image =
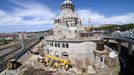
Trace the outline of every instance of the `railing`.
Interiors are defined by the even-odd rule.
[[[90,37],[86,38],[47,38],[46,40],[59,41],[84,41],[93,40],[97,40],[99,39],[94,39]]]
[[[104,36],[116,37],[121,38],[130,38],[134,39],[134,27],[133,29],[127,30],[123,32],[115,31],[117,32],[109,33],[104,33]]]

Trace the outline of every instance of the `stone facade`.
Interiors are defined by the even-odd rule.
[[[46,46],[48,54],[53,55],[59,56],[62,57],[62,53],[65,52],[67,53],[69,58],[70,58],[73,62],[76,58],[81,60],[82,57],[83,59],[90,56],[91,57],[95,55],[93,55],[93,51],[96,47],[96,44],[93,42],[82,41],[82,39],[80,39],[80,33],[86,32],[85,31],[85,30],[83,26],[82,25],[81,21],[78,16],[74,11],[74,6],[72,2],[70,1],[72,0],[65,0],[61,5],[61,10],[60,14],[56,17],[55,16],[54,22],[53,35],[49,37],[47,37],[46,42]],[[93,60],[94,59],[90,58],[91,62],[93,62]],[[60,40],[57,40],[58,39]],[[92,50],[89,50],[90,49]]]

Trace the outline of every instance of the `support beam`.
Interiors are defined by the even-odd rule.
[[[117,50],[120,54],[121,50],[121,41],[118,41],[117,48]]]
[[[128,45],[128,54],[131,55],[132,55],[132,46],[133,46],[130,42]]]
[[[106,39],[106,45],[110,44],[109,43],[109,39]]]

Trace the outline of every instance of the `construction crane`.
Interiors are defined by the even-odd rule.
[[[90,24],[91,19],[90,18],[84,19],[83,17],[82,21],[87,23],[88,21],[88,24]],[[91,31],[91,28],[93,28],[93,25],[89,25],[86,27],[85,26],[86,31]]]

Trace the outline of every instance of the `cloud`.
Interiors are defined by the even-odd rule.
[[[56,15],[57,11],[52,11],[50,8],[43,4],[36,2],[35,2],[32,0],[27,0],[32,2],[28,2],[23,0],[8,0],[12,3],[18,6],[14,7],[12,7],[12,11],[8,12],[1,9],[0,10],[0,25],[46,25],[46,24],[48,25],[53,24],[53,19]],[[134,13],[127,13],[123,15],[120,15],[108,17],[99,13],[95,11],[93,11],[89,9],[80,9],[76,11],[81,19],[85,19],[81,21],[83,21],[84,22],[82,23],[87,25],[88,23],[89,17],[90,19],[90,24],[96,25],[109,24],[121,24],[134,23]]]
[[[5,12],[2,10],[0,10],[0,17],[1,17],[5,16]]]
[[[134,23],[134,13],[127,13],[123,15],[114,16],[108,17],[104,15],[100,14],[97,12],[86,9],[81,9],[83,10],[79,10],[77,11],[80,18],[85,20],[84,21],[83,23],[86,24],[88,24],[89,20],[90,17],[90,24],[96,25],[111,24],[123,24]]]
[[[47,6],[39,4],[39,3],[32,2],[28,3],[25,3],[20,0],[21,1],[17,0],[11,0],[11,2],[21,7],[17,7],[13,9],[13,12],[10,12],[10,13],[3,10],[0,10],[0,25],[42,25],[49,24],[53,24],[53,18],[54,18],[56,14],[47,7]]]

